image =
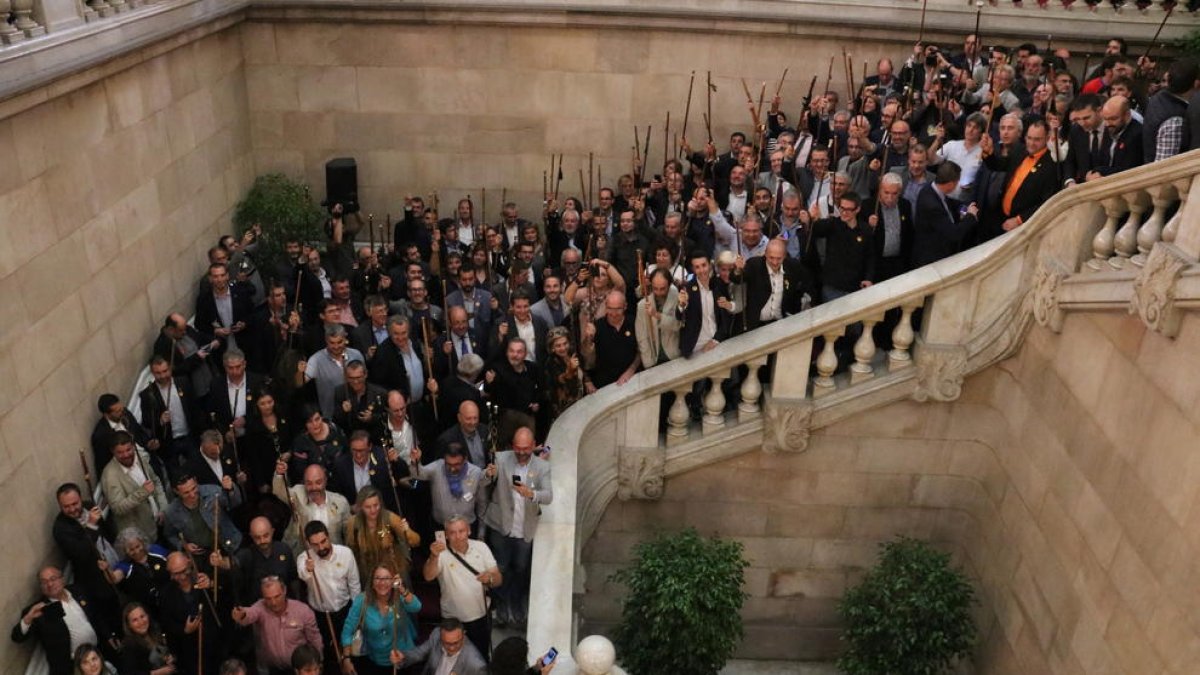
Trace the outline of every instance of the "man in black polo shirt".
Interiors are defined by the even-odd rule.
[[[609,292],[605,299],[605,318],[585,325],[582,346],[584,365],[592,371],[592,380],[597,388],[613,383],[624,384],[637,372],[642,365],[635,332],[634,320],[626,314],[626,299],[623,292],[614,290]]]

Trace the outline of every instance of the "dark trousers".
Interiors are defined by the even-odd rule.
[[[497,610],[500,616],[512,621],[522,622],[527,615],[529,597],[531,565],[533,544],[521,538],[507,536],[489,527],[487,541],[494,555],[504,583],[493,591],[493,597],[497,602]]]
[[[349,608],[349,604],[336,612],[325,612],[314,610],[319,630],[324,642],[324,674],[329,675],[340,675],[341,671],[337,654],[341,653],[341,644],[340,640],[343,627]],[[334,633],[330,634],[330,626],[331,622]],[[338,647],[336,654],[334,647],[335,643]]]
[[[469,622],[464,622],[464,631],[467,638],[479,651],[483,655],[484,659],[490,661],[491,628],[489,615],[485,614],[482,618]]]

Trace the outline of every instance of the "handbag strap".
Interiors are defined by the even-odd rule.
[[[476,577],[481,573],[472,566],[460,555],[456,552],[447,544],[446,550],[451,553],[454,557]]]

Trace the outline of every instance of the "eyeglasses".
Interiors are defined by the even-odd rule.
[[[373,577],[373,581],[383,583],[383,582],[390,583],[393,581],[393,577],[390,576],[384,577],[375,576],[377,577]]]

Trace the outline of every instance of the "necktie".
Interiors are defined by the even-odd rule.
[[[464,356],[469,353],[468,348],[468,340],[464,337],[459,339],[460,341],[460,356]]]

